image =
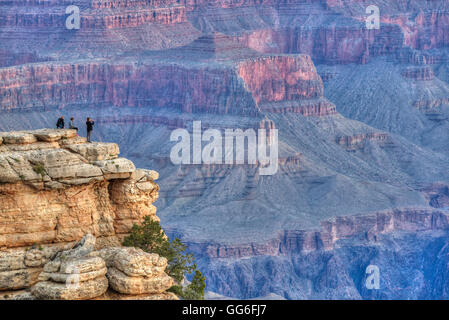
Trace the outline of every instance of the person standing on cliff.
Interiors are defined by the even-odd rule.
[[[90,142],[91,142],[91,132],[92,134],[94,124],[95,124],[93,120],[89,117],[88,117],[86,122],[87,132],[87,141]]]
[[[56,127],[59,129],[64,129],[65,125],[64,116],[61,116],[57,121]]]

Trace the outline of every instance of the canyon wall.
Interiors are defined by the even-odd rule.
[[[97,28],[105,29],[118,28],[132,28],[144,24],[152,23],[163,24],[174,24],[187,22],[186,14],[184,6],[178,5],[176,1],[154,1],[152,4],[147,1],[80,1],[76,4],[80,9],[81,26],[85,32]],[[62,2],[47,2],[47,6],[43,6],[42,1],[33,1],[22,3],[19,1],[14,3],[16,7],[7,6],[8,10],[2,11],[1,15],[0,26],[11,28],[21,27],[36,28],[65,28],[65,23],[68,16],[65,11],[66,7],[74,4],[70,1]]]
[[[316,251],[330,251],[335,249],[338,241],[359,237],[366,240],[373,241],[381,235],[403,232],[422,232],[436,230],[449,230],[449,216],[445,212],[431,209],[409,208],[404,208],[357,216],[337,217],[329,221],[324,221],[320,230],[286,230],[280,233],[278,238],[274,238],[264,243],[228,244],[189,242],[189,248],[199,256],[214,259],[237,259],[261,256],[280,256],[296,254],[305,254]]]
[[[314,98],[323,96],[323,86],[320,78],[316,71],[313,63],[309,56],[296,56],[292,57],[276,56],[261,58],[240,63],[238,71],[257,103],[266,102],[276,102],[288,100],[297,100]]]
[[[160,64],[136,66],[132,64],[89,63],[71,64],[33,64],[0,69],[0,110],[30,110],[41,107],[52,108],[77,105],[94,106],[108,105],[134,107],[143,107],[148,106],[171,109],[184,113],[206,113],[254,116],[260,113],[260,109],[272,112],[299,112],[307,116],[316,116],[336,114],[335,106],[326,100],[323,95],[323,84],[309,56],[269,56],[255,59],[249,58],[237,63],[237,67],[211,64],[204,67],[197,67],[186,64]]]
[[[8,110],[46,106],[51,107],[57,107],[63,105],[92,105],[111,104],[117,106],[152,106],[175,109],[186,113],[199,112],[222,114],[257,114],[256,110],[250,94],[244,90],[240,80],[231,68],[193,68],[181,65],[150,65],[138,67],[132,64],[115,64],[89,63],[87,64],[65,65],[58,64],[28,65],[17,68],[3,68],[0,72],[0,80],[3,86],[0,90],[1,102],[1,108]],[[229,88],[235,88],[232,92]]]
[[[77,2],[81,12],[81,30],[65,30],[65,9],[72,2],[34,1],[0,2],[0,26],[5,31],[0,33],[5,48],[14,59],[3,59],[0,51],[0,66],[14,65],[24,61],[38,61],[61,55],[66,57],[111,56],[133,50],[156,50],[173,48],[188,44],[203,34],[214,32],[225,33],[247,47],[263,53],[300,53],[310,55],[315,62],[332,64],[365,63],[374,57],[393,53],[403,47],[426,50],[448,46],[449,18],[447,14],[447,4],[442,0],[432,2],[417,0],[412,3],[397,3],[393,1],[340,1],[304,0],[286,1],[281,0],[253,1],[143,1],[94,1],[86,0]],[[365,25],[367,7],[374,4],[380,6],[382,27],[378,30],[368,30]],[[39,55],[33,59],[22,57],[31,53]]]

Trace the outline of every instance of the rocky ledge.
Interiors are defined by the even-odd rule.
[[[140,299],[155,298],[174,298],[164,291],[172,285],[172,279],[164,273],[167,261],[155,255],[149,255],[136,249],[120,247],[123,239],[129,232],[133,224],[141,222],[145,215],[157,220],[155,202],[158,197],[159,186],[155,182],[158,178],[158,173],[151,170],[136,169],[130,160],[119,157],[119,146],[113,143],[88,143],[73,130],[42,129],[33,131],[0,132],[0,296],[18,295],[10,291],[32,288],[33,297],[41,299],[88,299],[102,297],[106,299],[119,299],[121,295],[136,296]],[[78,270],[79,284],[73,292],[73,286],[66,287],[66,281],[72,278],[71,269]],[[115,290],[110,294],[106,291],[109,287]],[[86,234],[90,235],[77,244]],[[157,295],[149,297],[141,294]]]
[[[156,254],[145,253],[141,249],[118,247],[111,247],[96,251],[96,238],[89,234],[70,249],[56,251],[44,267],[37,279],[37,283],[28,290],[0,294],[0,299],[29,300],[85,300],[89,299],[106,300],[112,299],[125,300],[133,299],[146,300],[158,299],[173,300],[179,299],[175,295],[166,291],[174,284],[174,280],[165,273],[167,265],[167,259],[160,257]],[[8,262],[17,264],[15,257],[10,257]]]
[[[113,143],[86,143],[86,139],[78,136],[75,130],[61,130],[44,129],[32,131],[8,132],[0,133],[0,165],[2,169],[0,173],[0,183],[13,183],[22,182],[37,189],[63,189],[71,186],[87,184],[96,181],[129,178],[136,169],[131,161],[118,157],[119,151],[118,145]]]

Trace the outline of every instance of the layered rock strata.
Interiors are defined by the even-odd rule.
[[[401,209],[387,210],[370,214],[341,217],[322,222],[320,229],[310,230],[286,230],[280,233],[278,238],[274,238],[263,243],[255,243],[235,244],[190,242],[189,246],[197,255],[205,256],[211,259],[220,259],[224,258],[237,259],[258,256],[279,256],[320,251],[327,251],[335,249],[335,244],[340,240],[359,237],[363,239],[375,241],[377,236],[402,232],[420,232],[441,230],[445,231],[449,230],[449,216],[446,212],[433,209],[417,208],[403,208]]]
[[[161,110],[174,111],[186,114],[207,113],[225,115],[241,115],[255,118],[262,112],[284,113],[289,112],[301,113],[306,116],[322,116],[333,115],[337,113],[335,105],[324,98],[323,83],[310,57],[305,55],[274,55],[255,58],[244,54],[241,58],[217,64],[206,59],[203,66],[186,62],[159,63],[155,64],[150,60],[138,66],[128,63],[82,63],[74,65],[62,64],[26,65],[20,68],[5,68],[0,71],[0,108],[9,111],[30,111],[42,107],[51,109],[60,106],[91,106],[95,108],[108,105],[132,107],[155,107]],[[151,118],[147,116],[141,119],[120,119],[124,123],[142,122],[165,125],[171,127],[182,124],[180,120],[157,117]],[[186,49],[180,49],[178,55],[184,55]],[[216,50],[215,44],[208,49]]]
[[[162,294],[174,284],[173,279],[164,272],[167,266],[167,259],[155,254],[149,254],[144,252],[140,249],[132,248],[106,248],[99,251],[99,256],[103,257],[108,267],[107,276],[111,288],[117,292],[126,295],[134,295],[139,296],[145,294]]]
[[[155,182],[158,178],[158,173],[153,170],[137,170],[132,162],[119,156],[119,147],[112,143],[86,143],[84,138],[78,137],[75,130],[58,130],[44,129],[34,131],[4,132],[0,133],[0,234],[0,290],[13,290],[30,287],[37,282],[39,273],[47,266],[42,277],[57,283],[66,280],[65,271],[69,266],[64,265],[56,267],[47,264],[58,251],[70,249],[74,242],[79,240],[86,234],[91,234],[99,239],[96,243],[97,248],[119,245],[134,223],[140,222],[144,216],[150,216],[157,221],[156,208],[152,205],[158,197],[159,186]],[[88,280],[95,275],[105,273],[102,263],[90,258],[75,267],[89,269],[83,279]],[[57,296],[66,297],[67,292],[60,291]],[[99,282],[95,287],[100,287],[104,279]]]
[[[387,146],[392,145],[391,139],[387,133],[367,133],[365,134],[359,134],[351,136],[338,136],[336,139],[336,143],[340,145],[344,148],[349,151],[353,151],[361,149],[365,146],[368,141],[372,141],[382,146]]]
[[[39,282],[31,289],[32,295],[38,299],[71,300],[91,299],[105,293],[108,287],[108,282],[105,276],[107,270],[104,260],[98,257],[90,256],[94,249],[95,245],[95,237],[88,235],[72,249],[58,252],[54,258],[45,265],[43,270],[38,279]]]
[[[45,300],[76,300],[99,299],[132,299],[134,294],[139,299],[176,299],[176,296],[166,292],[173,284],[173,279],[164,273],[168,260],[160,257],[156,254],[148,254],[139,249],[112,247],[95,252],[96,238],[89,234],[71,249],[60,251],[46,264],[36,283],[31,289],[31,298]]]

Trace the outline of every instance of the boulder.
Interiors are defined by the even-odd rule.
[[[25,268],[24,258],[25,254],[25,250],[11,250],[7,251],[1,251],[0,254],[0,272],[6,271],[17,270]]]
[[[70,260],[57,263],[50,263],[48,267],[44,267],[44,271],[39,275],[39,281],[51,281],[61,283],[68,283],[73,280],[83,282],[95,279],[102,276],[105,276],[107,271],[104,260],[99,257],[84,257],[86,258],[74,259],[70,259]]]
[[[24,288],[28,288],[36,283],[44,265],[49,261],[49,259],[54,253],[57,248],[49,247],[44,248],[39,246],[35,246],[25,249],[15,249],[0,251],[0,291],[7,290],[15,290]]]
[[[106,262],[108,266],[116,268],[131,277],[145,276],[146,277],[163,275],[168,263],[167,259],[154,253],[147,253],[138,248],[130,247],[124,247],[122,248],[108,248],[100,250],[99,254]]]
[[[119,248],[107,248],[99,251],[98,254],[105,260],[108,267],[108,271],[107,276],[109,281],[110,287],[114,290],[123,294],[135,295],[161,293],[167,290],[174,284],[174,280],[165,273],[166,268],[168,263],[167,259],[153,253],[147,253],[140,249],[129,247],[121,247]]]
[[[137,169],[133,174],[131,177],[133,179],[137,182],[144,182],[151,181],[155,181],[159,179],[159,174],[157,171],[144,169]]]
[[[7,271],[0,272],[0,291],[5,290],[15,290],[29,287],[36,283],[39,275],[41,271],[41,268],[27,268],[25,269],[21,269],[17,270]]]
[[[164,273],[164,274],[158,276],[144,277],[131,277],[127,275],[121,271],[113,267],[108,269],[107,275],[111,288],[116,291],[120,293],[133,295],[148,294],[161,293],[173,286],[174,282],[173,278],[170,277]]]
[[[63,139],[60,140],[59,143],[60,146],[63,147],[70,145],[83,144],[87,143],[87,138],[78,136],[77,136],[73,138]]]
[[[52,142],[58,141],[62,139],[67,139],[76,137],[77,133],[76,130],[70,129],[39,129],[41,130],[36,130],[32,132],[33,134],[39,141]]]
[[[137,184],[136,182],[136,187],[141,191],[148,192],[152,191],[156,186],[154,183],[150,182],[138,182]]]
[[[92,299],[102,295],[108,290],[108,280],[103,276],[95,279],[75,284],[70,284],[47,281],[43,281],[38,283],[32,287],[32,295],[36,298],[42,300],[83,300]]]
[[[94,161],[94,165],[99,167],[107,179],[112,179],[129,178],[136,169],[134,165],[130,160],[123,158],[118,158],[112,160]]]
[[[90,162],[96,161],[109,160],[117,158],[118,154],[120,153],[118,145],[114,143],[104,143],[94,142],[96,143],[80,144],[67,145],[64,147],[80,155]]]
[[[31,290],[32,294],[38,299],[55,299],[68,300],[91,299],[99,296],[105,293],[108,288],[108,281],[105,276],[107,271],[105,262],[100,256],[92,254],[97,240],[92,235],[88,234],[78,243],[72,249],[60,251],[54,255],[51,261],[44,266],[43,272],[39,275],[38,282]]]
[[[35,136],[32,133],[28,132],[23,132],[18,131],[14,132],[1,132],[0,135],[2,138],[4,144],[26,144],[35,143],[37,140]]]

